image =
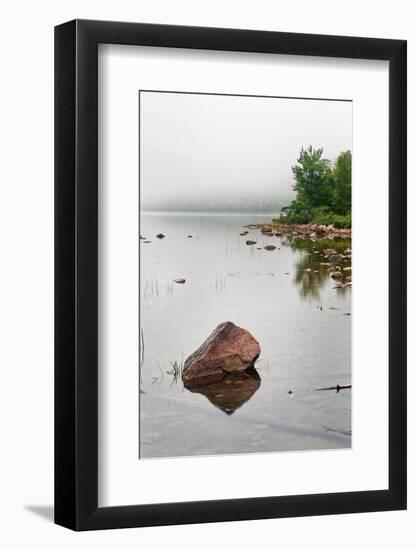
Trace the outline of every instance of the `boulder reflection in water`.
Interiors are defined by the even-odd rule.
[[[206,385],[198,385],[186,388],[193,393],[199,393],[205,396],[211,403],[230,416],[234,411],[239,408],[251,398],[259,388],[261,383],[261,379],[256,369],[252,367],[242,374],[232,374],[228,375],[219,382]]]

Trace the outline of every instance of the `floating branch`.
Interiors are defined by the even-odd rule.
[[[351,389],[352,387],[352,385],[351,384],[345,385],[338,385],[330,387],[320,388],[313,390],[314,391],[323,391],[336,390],[337,392],[337,394],[340,390],[347,389]]]

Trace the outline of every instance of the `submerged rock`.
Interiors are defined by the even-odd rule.
[[[156,235],[156,238],[161,239],[165,238],[165,235],[161,233],[160,233]]]
[[[186,283],[186,279],[184,278],[177,278],[173,280],[175,283],[181,284],[185,284]]]
[[[256,241],[248,240],[246,241],[246,245],[252,245],[257,244]]]
[[[185,360],[182,376],[185,387],[208,384],[220,381],[230,374],[240,374],[251,368],[261,352],[258,342],[247,330],[237,326],[231,322],[220,323],[200,347]]]
[[[276,246],[272,245],[266,245],[264,248],[265,250],[270,251],[275,250],[276,248]]]

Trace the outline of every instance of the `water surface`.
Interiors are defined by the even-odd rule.
[[[350,240],[316,240],[261,235],[259,230],[243,229],[246,224],[270,222],[272,216],[150,213],[141,213],[141,235],[151,242],[140,242],[140,309],[141,323],[140,378],[140,458],[345,448],[351,446],[351,390],[331,391],[314,391],[320,388],[351,384],[350,287],[337,288],[337,284],[330,278],[322,250],[329,248],[342,251],[350,247]],[[233,378],[197,391],[185,390],[180,376],[175,376],[175,370],[207,337],[218,324],[228,320],[249,330],[260,343],[261,353],[254,370],[239,379]],[[266,251],[263,247],[269,244],[277,246],[274,251]],[[184,285],[172,281],[179,277],[187,279]],[[246,246],[247,239],[258,241],[256,245]],[[348,267],[351,263],[345,259],[342,266]],[[161,232],[166,238],[155,238]],[[248,235],[239,235],[246,230]]]

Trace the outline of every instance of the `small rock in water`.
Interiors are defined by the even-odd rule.
[[[192,238],[192,235],[188,235],[187,238]]]
[[[246,245],[252,245],[256,244],[256,241],[248,240],[246,241]]]
[[[140,237],[141,240],[146,240],[146,237],[143,237],[141,234]]]
[[[156,238],[161,239],[165,238],[165,235],[161,233],[160,233],[156,235]]]
[[[246,231],[245,231],[241,233],[240,232],[240,236],[244,236],[248,234],[250,232]]]
[[[196,385],[210,384],[221,380],[231,374],[241,374],[251,368],[260,354],[260,347],[258,342],[247,330],[237,326],[230,321],[219,324],[215,329],[197,350],[188,357],[185,362],[182,377],[185,387]]]
[[[145,243],[143,244],[147,244],[152,242],[151,241],[147,240],[143,242]]]
[[[328,259],[329,259],[329,262],[334,263],[338,263],[342,260],[342,256],[338,254],[331,254]]]
[[[275,250],[276,248],[276,246],[272,245],[266,245],[264,248],[265,250],[270,251]]]
[[[182,278],[178,278],[174,279],[174,282],[180,284],[184,284],[186,281],[186,279]]]

